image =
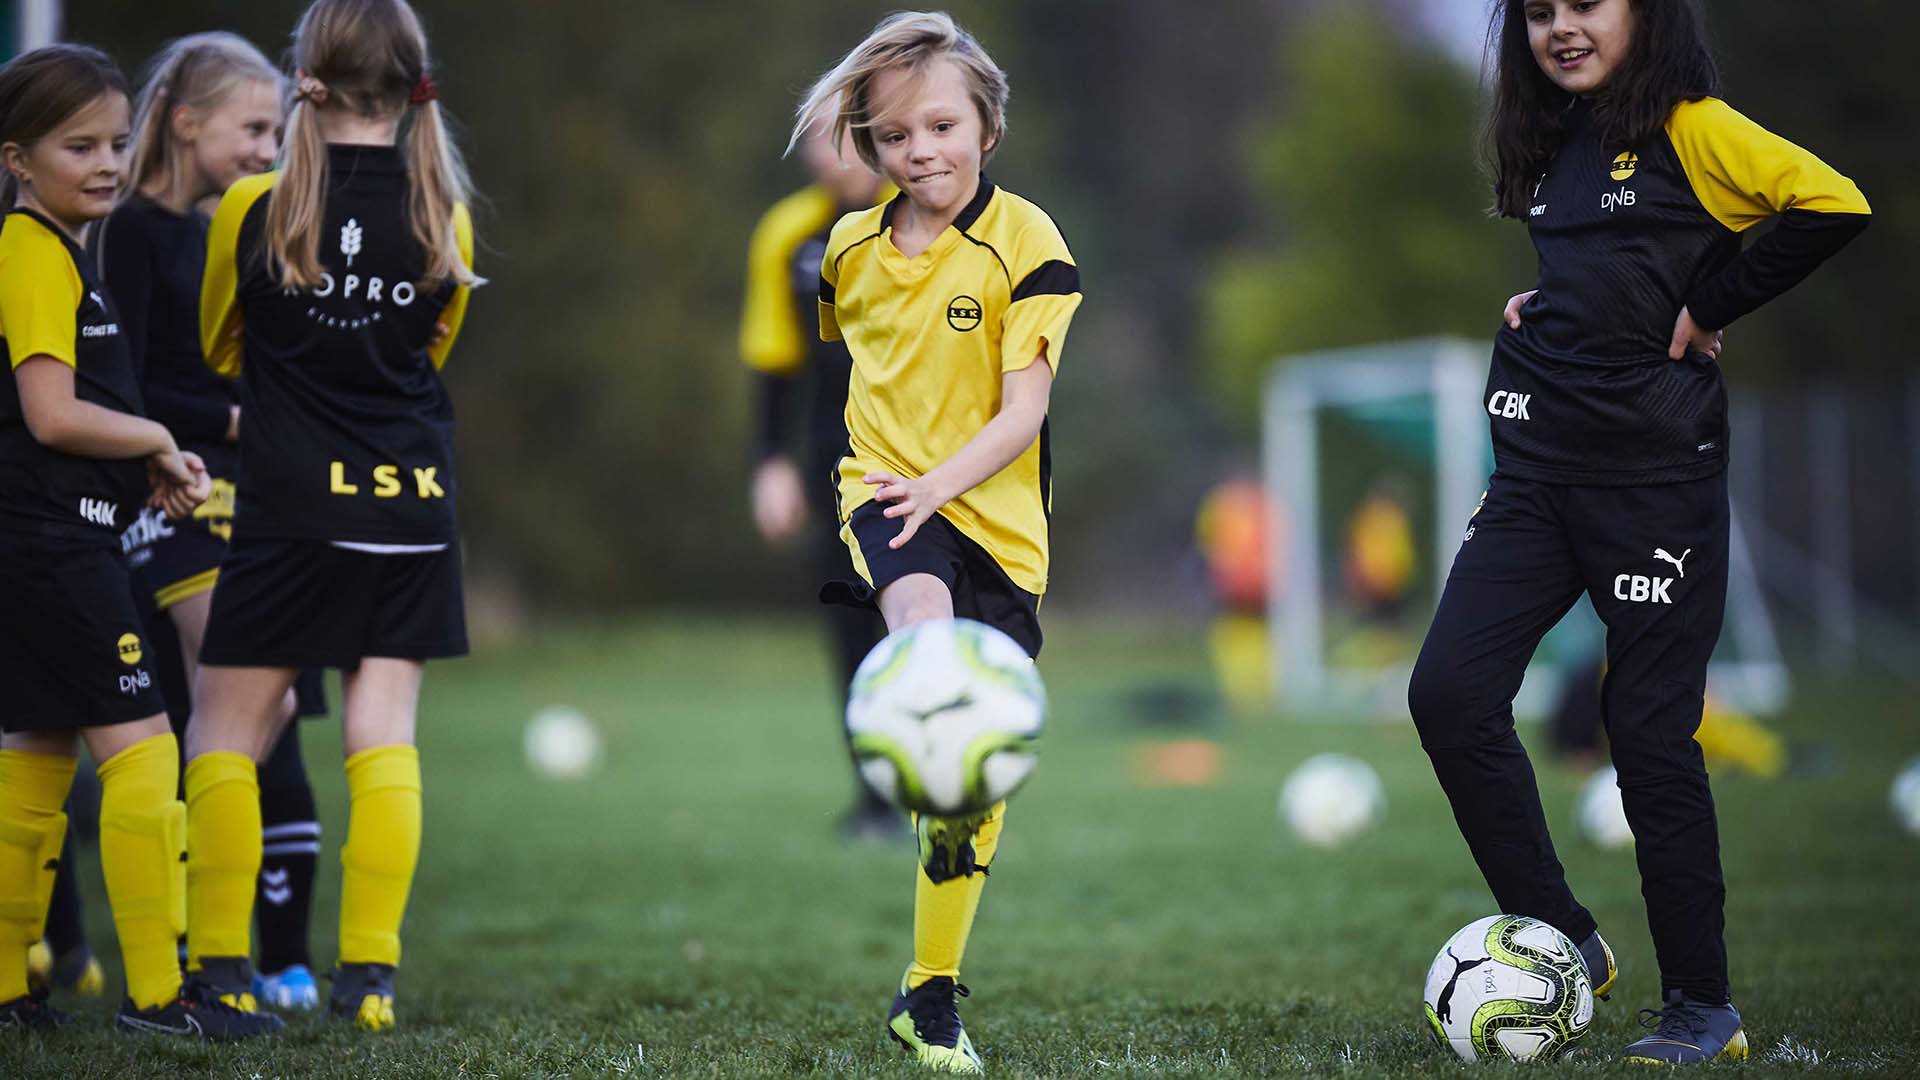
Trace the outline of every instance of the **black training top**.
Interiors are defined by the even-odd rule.
[[[17,207],[0,219],[0,349],[7,358],[6,373],[0,380],[0,530],[108,546],[117,543],[118,531],[136,516],[147,492],[142,459],[108,460],[69,455],[40,444],[27,427],[14,370],[30,358],[44,355],[74,367],[74,394],[78,400],[137,416],[143,414],[141,395],[115,305],[94,275],[84,252],[55,225],[33,211]]]
[[[329,146],[329,178],[318,251],[325,277],[315,290],[288,290],[268,263],[264,220],[279,172],[239,180],[224,196],[211,227],[200,319],[202,350],[214,371],[239,380],[242,421],[235,537],[407,545],[444,544],[456,539],[453,407],[439,373],[464,318],[469,289],[452,282],[422,283],[427,258],[411,232],[405,159],[393,147]],[[465,206],[455,206],[454,223],[462,258],[471,266],[471,226]]]
[[[236,448],[226,440],[232,406],[238,403],[237,385],[214,374],[203,360],[199,335],[199,302],[207,250],[208,218],[194,210],[181,215],[137,193],[129,196],[106,220],[95,227],[88,241],[100,274],[119,307],[123,331],[141,384],[148,415],[168,428],[181,448],[199,454],[214,477],[230,477],[237,457]]]
[[[1715,98],[1678,105],[1662,131],[1632,149],[1602,147],[1587,101],[1573,106],[1564,143],[1533,191],[1526,220],[1538,257],[1538,291],[1521,310],[1522,325],[1498,333],[1486,392],[1498,472],[1549,483],[1628,485],[1684,481],[1717,474],[1727,465],[1726,395],[1719,365],[1696,353],[1677,363],[1667,357],[1673,329],[1683,305],[1701,327],[1719,330],[1793,286],[1865,227],[1870,209],[1855,184],[1808,152],[1768,132]],[[1781,223],[1743,253],[1740,234],[1777,214]]]

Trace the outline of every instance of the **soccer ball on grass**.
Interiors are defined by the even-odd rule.
[[[1482,1057],[1513,1060],[1550,1059],[1563,1054],[1584,1035],[1592,1019],[1594,1002],[1586,968],[1575,944],[1556,928],[1532,918],[1499,914],[1476,920],[1454,934],[1434,960],[1425,981],[1425,1013],[1435,1039],[1469,1061]]]

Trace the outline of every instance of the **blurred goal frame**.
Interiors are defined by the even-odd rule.
[[[1437,601],[1459,546],[1459,537],[1492,472],[1491,444],[1482,402],[1492,343],[1453,338],[1429,338],[1368,345],[1281,358],[1272,365],[1262,393],[1262,479],[1268,493],[1269,551],[1269,618],[1275,700],[1289,710],[1319,716],[1403,715],[1410,664],[1381,669],[1338,667],[1327,662],[1327,565],[1323,542],[1319,415],[1325,410],[1358,407],[1421,395],[1433,401],[1434,441],[1431,475],[1436,507],[1431,552]],[[1716,697],[1746,711],[1769,715],[1783,707],[1791,685],[1738,514],[1733,514],[1730,532],[1729,594],[1722,644],[1709,668],[1709,687]],[[1559,665],[1536,654],[1514,704],[1516,715],[1539,716],[1549,709],[1559,682]]]

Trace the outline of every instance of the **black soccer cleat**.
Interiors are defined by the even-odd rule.
[[[384,1031],[393,1028],[396,1022],[393,1006],[393,966],[375,963],[341,963],[333,972],[328,1008],[334,1016],[352,1020],[362,1030],[370,1032]]]
[[[116,1030],[134,1034],[196,1038],[219,1042],[237,1041],[282,1032],[286,1024],[278,1017],[269,1013],[238,1008],[228,1002],[219,988],[194,975],[189,975],[175,1001],[147,1009],[137,1009],[130,999],[124,1001],[115,1020]]]
[[[984,1074],[983,1064],[964,1028],[957,1010],[956,997],[969,997],[969,989],[948,976],[938,976],[909,991],[904,980],[891,1005],[888,1024],[889,1036],[912,1053],[920,1064],[938,1071],[966,1074]]]
[[[0,1004],[0,1030],[13,1029],[36,1031],[47,1031],[70,1023],[72,1018],[67,1014],[47,1004],[47,994],[43,991],[32,991],[25,995]]]

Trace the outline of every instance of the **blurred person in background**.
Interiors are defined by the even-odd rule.
[[[836,147],[829,127],[817,127],[800,140],[800,156],[814,182],[777,202],[757,223],[750,245],[740,339],[741,358],[754,373],[754,470],[750,491],[752,515],[762,539],[771,546],[785,545],[804,535],[813,583],[853,576],[847,545],[840,540],[835,504],[835,464],[848,448],[845,412],[852,360],[844,341],[822,341],[817,332],[820,268],[832,225],[847,213],[867,209],[894,192],[889,184],[859,161],[848,139]],[[886,632],[877,611],[833,604],[823,607],[836,675],[835,730],[840,730],[847,692],[859,663]],[[850,839],[885,838],[906,832],[903,815],[862,783],[856,771],[854,801],[841,821],[841,833]]]
[[[1617,967],[1591,913],[1575,900],[1549,837],[1531,764],[1513,726],[1512,701],[1537,642],[1586,592],[1607,629],[1608,666],[1600,702],[1635,849],[1661,976],[1662,1008],[1650,1011],[1653,1032],[1623,1050],[1625,1060],[1669,1065],[1747,1057],[1746,1037],[1729,989],[1717,820],[1698,742],[1707,665],[1721,628],[1728,578],[1727,407],[1719,359],[1722,329],[1795,285],[1867,226],[1869,209],[1857,186],[1813,155],[1750,121],[1716,97],[1720,80],[1692,0],[1504,0],[1492,19],[1497,68],[1487,133],[1498,213],[1527,223],[1538,258],[1538,284],[1508,301],[1486,388],[1497,468],[1457,555],[1410,683],[1410,713],[1461,830],[1501,910],[1545,920],[1577,943],[1598,997],[1612,989]],[[1778,225],[1743,252],[1742,233],[1777,216]]]
[[[285,82],[258,49],[235,35],[216,31],[172,41],[155,59],[136,105],[128,195],[89,239],[103,278],[121,307],[123,325],[150,415],[208,463],[214,493],[190,520],[175,525],[149,510],[122,534],[122,545],[156,649],[172,655],[156,657],[170,718],[181,737],[192,709],[190,694],[219,567],[231,537],[241,412],[235,385],[209,371],[200,353],[199,306],[209,221],[199,208],[243,177],[266,171],[277,153]],[[280,1007],[310,1009],[319,1003],[308,951],[308,927],[320,832],[314,799],[300,754],[298,725],[288,723],[261,768],[261,810],[267,855],[259,880],[260,974],[235,1003],[251,1010],[259,999]],[[307,670],[280,706],[285,717],[326,713],[319,670]]]
[[[1229,707],[1240,714],[1256,713],[1272,703],[1273,675],[1268,621],[1270,580],[1271,511],[1269,497],[1258,475],[1241,475],[1220,482],[1206,494],[1195,520],[1195,540],[1216,605],[1208,630],[1208,645],[1217,684]]]

